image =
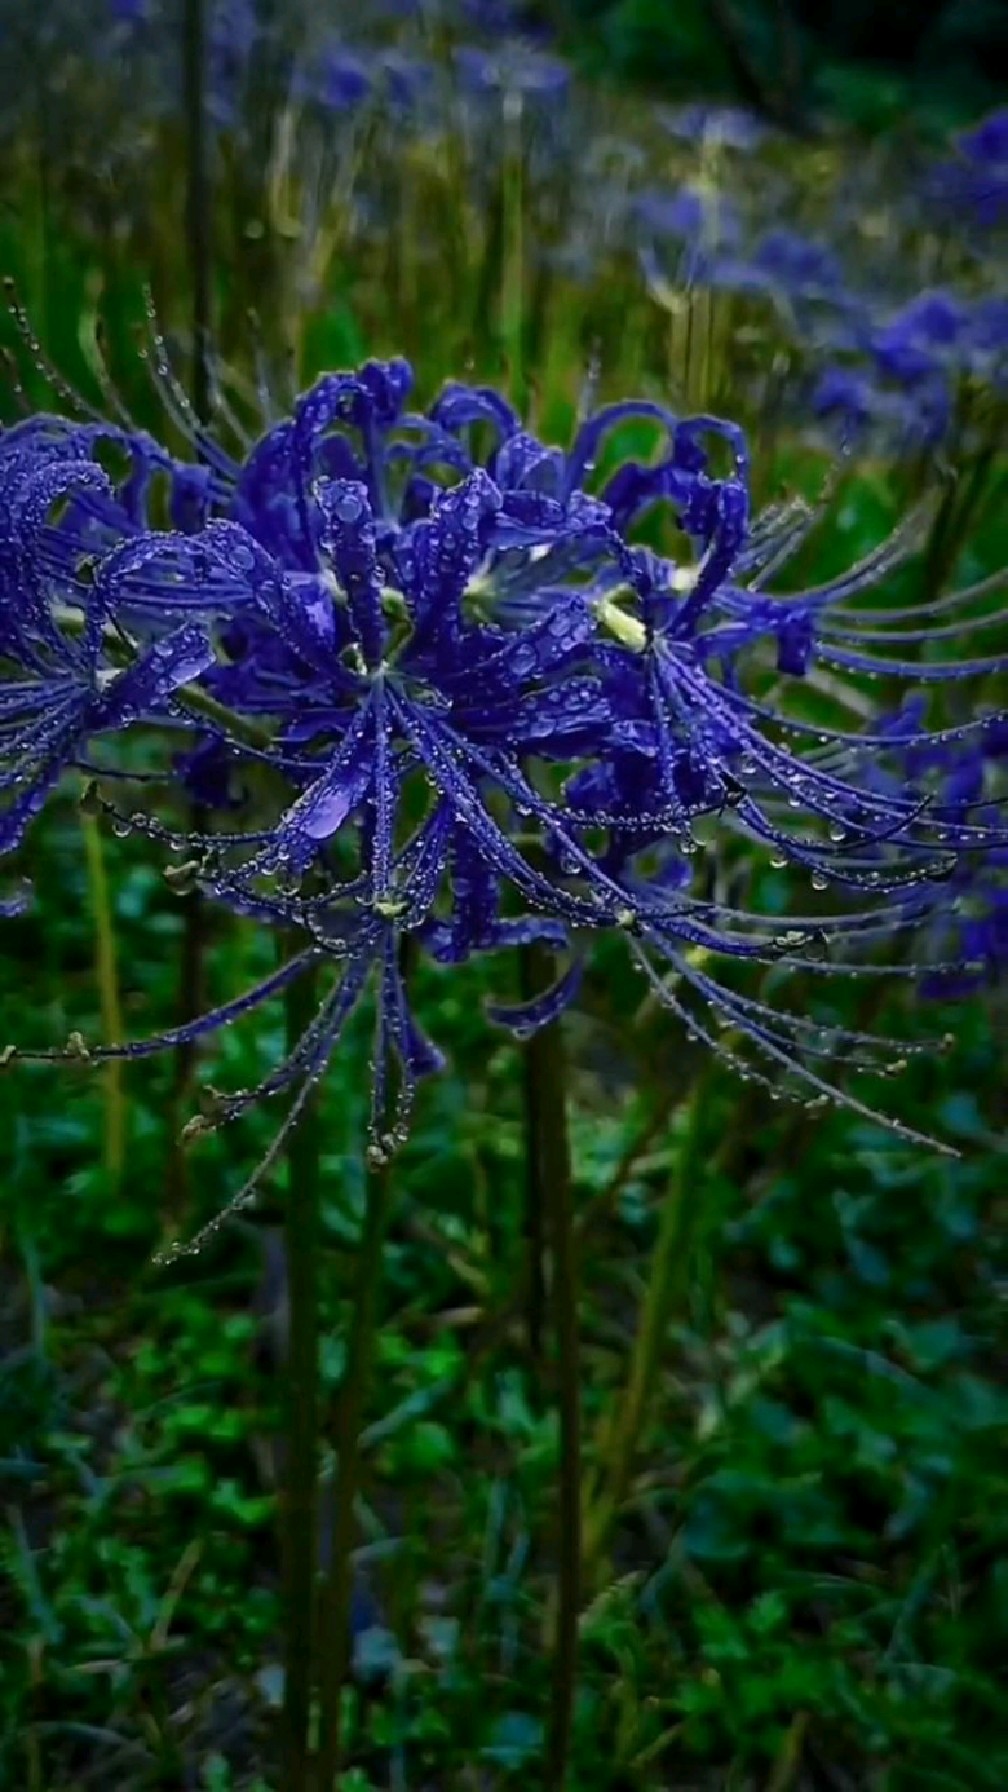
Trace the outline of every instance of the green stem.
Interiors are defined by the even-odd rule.
[[[171,1084],[167,1108],[167,1149],[165,1202],[167,1222],[173,1232],[180,1227],[188,1190],[188,1160],[181,1136],[183,1111],[193,1083],[198,1055],[196,1042],[185,1042],[174,1047]],[[182,906],[182,936],[179,960],[175,1023],[183,1027],[198,1015],[203,1007],[205,924],[205,905],[200,890],[191,890],[179,899]],[[193,804],[188,821],[194,832],[202,832],[205,818],[203,810]]]
[[[567,1781],[575,1693],[581,1578],[581,1475],[578,1280],[578,1253],[574,1223],[568,1129],[566,1056],[561,1025],[557,1021],[533,1037],[527,1048],[529,1075],[536,1085],[538,1125],[527,1146],[538,1157],[538,1180],[546,1206],[551,1259],[550,1306],[556,1353],[560,1431],[560,1456],[558,1486],[558,1605],[546,1761],[546,1785],[550,1792],[561,1792]],[[548,986],[553,976],[551,956],[543,947],[528,947],[527,977],[533,992]]]
[[[44,344],[47,340],[51,320],[50,283],[49,225],[51,206],[51,163],[49,151],[48,117],[48,100],[44,75],[39,73],[37,89],[37,178],[38,182],[37,227],[30,240],[37,257],[36,267],[37,283],[37,310],[33,312],[36,330]]]
[[[927,600],[939,595],[961,552],[973,514],[985,495],[985,487],[996,458],[995,448],[988,444],[976,456],[967,475],[947,492],[937,514],[925,552],[921,578],[922,597]]]
[[[803,1748],[810,1721],[809,1711],[803,1710],[796,1713],[784,1737],[767,1783],[766,1792],[787,1792],[800,1772]]]
[[[483,251],[476,281],[472,323],[474,341],[477,345],[480,364],[492,366],[502,333],[499,311],[495,313],[495,303],[501,290],[505,260],[505,217],[504,198],[503,193],[493,196],[485,214]]]
[[[543,1161],[546,1130],[550,1124],[543,1098],[542,1054],[544,1041],[542,1034],[531,1037],[522,1054],[523,1127],[525,1139],[523,1204],[523,1223],[527,1293],[526,1317],[529,1353],[533,1367],[542,1365],[545,1301],[545,1247],[544,1219],[549,1194],[544,1185]],[[519,985],[522,998],[529,1001],[537,993],[538,983],[534,948],[524,947],[519,950]]]
[[[319,1338],[318,1249],[320,1189],[320,1126],[317,1100],[308,1099],[286,1145],[288,1176],[285,1223],[289,1310],[289,1353],[287,1377],[287,1419],[288,1453],[284,1513],[285,1637],[286,1649],[283,1723],[284,1785],[288,1792],[305,1792],[309,1784],[309,1725],[314,1657],[313,1643],[318,1536],[317,1505],[319,1428]],[[294,1047],[316,1011],[317,977],[313,974],[295,983],[285,995],[287,1049]]]
[[[524,412],[524,371],[523,340],[524,315],[524,207],[522,102],[520,94],[508,92],[505,96],[503,125],[505,145],[503,173],[503,255],[501,305],[501,330],[509,367],[511,395],[516,406]]]
[[[207,132],[206,79],[206,24],[204,0],[185,0],[183,20],[183,67],[186,137],[186,238],[191,286],[191,328],[192,334],[191,395],[193,410],[201,424],[210,420],[209,343],[211,315],[211,190]],[[166,1204],[173,1228],[179,1224],[187,1192],[188,1166],[180,1138],[180,1120],[193,1080],[197,1056],[194,1043],[176,1046],[168,1108],[168,1157],[166,1169]],[[186,1025],[202,1008],[207,917],[202,893],[196,888],[183,897],[183,926],[176,1011],[176,1024]],[[194,832],[200,832],[203,812],[194,804],[189,823]]]
[[[186,235],[191,285],[192,372],[191,393],[193,408],[200,422],[209,422],[210,411],[209,352],[212,298],[212,197],[207,115],[207,38],[204,0],[184,0],[183,33],[183,56],[186,140]]]
[[[691,1176],[699,1105],[695,1102],[677,1181],[664,1198],[625,1386],[619,1389],[600,1428],[601,1485],[588,1506],[585,1523],[584,1557],[586,1581],[592,1577],[609,1540],[612,1525],[627,1492],[648,1410],[673,1308],[685,1272],[688,1231],[695,1214]]]
[[[391,1176],[386,1163],[367,1168],[363,1230],[354,1279],[354,1301],[346,1347],[346,1365],[340,1395],[336,1430],[337,1470],[334,1484],[330,1568],[322,1593],[319,1630],[320,1688],[320,1740],[318,1792],[332,1792],[340,1766],[342,1697],[350,1665],[350,1622],[356,1501],[360,1476],[360,1440],[373,1361],[384,1242],[391,1203]]]
[[[99,824],[93,816],[82,815],[81,819],[95,938],[95,954],[103,1039],[109,1045],[121,1039],[123,1033],[113,912]],[[124,1170],[126,1145],[126,1114],[121,1061],[110,1059],[104,1069],[105,1091],[103,1154],[105,1172],[113,1188],[119,1184]]]

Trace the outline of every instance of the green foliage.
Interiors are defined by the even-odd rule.
[[[565,13],[570,46],[591,73],[636,82],[671,99],[692,99],[697,94],[749,105],[802,129],[818,114],[838,118],[859,129],[876,131],[900,124],[911,106],[919,126],[938,132],[999,102],[1008,61],[1008,23],[998,0],[951,0],[888,7],[882,14],[872,0],[825,8],[809,0],[631,0],[568,0]]]
[[[925,1160],[867,1125],[767,1110],[720,1072],[704,1080],[692,1198],[706,1223],[693,1234],[610,1563],[584,1614],[575,1742],[577,1788],[689,1784],[699,1767],[760,1786],[789,1758],[855,1762],[866,1786],[999,1787],[1008,1764],[997,1744],[997,1663],[1005,1648],[1003,1437],[1008,1408],[991,1366],[999,1337],[998,1157],[990,1150],[998,1052],[980,1004],[953,1017],[957,1052],[904,1078],[896,1108],[909,1121],[938,1123],[965,1148],[963,1161]],[[7,1609],[0,1783],[69,1787],[84,1759],[129,1788],[162,1785],[182,1760],[197,1760],[207,1786],[261,1786],[270,1708],[262,1689],[278,1632],[273,1490],[257,1473],[258,1441],[277,1426],[275,1397],[254,1364],[256,1250],[233,1235],[195,1264],[154,1276],[143,1260],[159,1239],[159,1072],[129,1070],[130,1178],[117,1196],[101,1185],[100,1092],[84,1072],[61,1078],[56,1112],[49,1073],[16,1073],[1,1084],[7,1154],[3,1274],[10,1317],[0,1369],[0,1471],[10,1523],[0,1557]],[[512,1313],[521,1242],[516,1064],[479,1020],[479,979],[423,980],[459,1072],[432,1086],[401,1162],[376,1389],[363,1441],[368,1569],[394,1642],[386,1693],[354,1695],[348,1731],[360,1785],[381,1785],[400,1756],[420,1786],[477,1759],[499,1784],[519,1783],[541,1741],[545,1561],[531,1548],[551,1507],[557,1448],[555,1413],[517,1358]],[[603,1201],[585,1238],[585,1395],[589,1428],[618,1393],[661,1200],[681,1161],[681,1128],[652,1137],[613,1206],[604,1200],[615,1166],[664,1095],[659,1067],[632,1060],[633,1094],[595,1071],[601,1015],[573,1027],[575,1169],[581,1205]],[[75,852],[70,811],[38,841],[41,914],[16,926],[47,942],[33,969],[38,1029],[97,1026],[83,914],[65,901]],[[362,1117],[353,1053],[340,1057],[324,1098],[329,1334],[323,1381],[339,1377],[347,1256],[361,1219],[352,1143]],[[131,1022],[148,1024],[171,1005],[173,898],[136,863],[133,843],[109,841]],[[266,1123],[256,1118],[225,1160],[195,1160],[196,1224],[237,1180]],[[278,1043],[234,1029],[205,1074],[245,1080]],[[12,953],[0,984],[3,1037],[24,1028],[21,974]],[[262,945],[246,930],[227,942],[229,980],[261,969]]]
[[[698,90],[725,91],[730,83],[730,70],[704,0],[685,0],[672,8],[657,0],[582,0],[576,11],[578,22],[576,45],[588,68],[595,74],[615,71],[625,78],[644,80],[673,94],[691,94]]]

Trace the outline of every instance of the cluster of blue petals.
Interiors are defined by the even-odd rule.
[[[970,976],[955,941],[946,962],[906,950],[907,938],[936,939],[967,865],[994,864],[1008,834],[984,780],[1006,733],[1004,716],[929,723],[929,696],[1005,666],[984,644],[999,616],[997,581],[882,610],[874,588],[917,544],[926,516],[828,584],[780,595],[769,586],[818,521],[803,502],[752,515],[747,440],[735,425],[711,416],[679,418],[657,402],[625,402],[588,412],[566,450],[538,441],[495,390],[449,383],[426,411],[414,410],[409,365],[377,362],[319,379],[284,418],[235,451],[195,420],[167,374],[162,395],[191,444],[182,460],[126,420],[33,416],[0,433],[0,785],[0,851],[12,853],[64,773],[93,775],[88,802],[179,855],[168,874],[240,914],[302,934],[303,950],[255,990],[158,1039],[94,1052],[136,1055],[213,1030],[313,967],[330,967],[331,985],[295,1050],[257,1089],[217,1098],[206,1125],[232,1117],[265,1094],[313,1085],[364,992],[375,997],[373,1149],[401,1137],[416,1081],[441,1063],[412,1010],[400,950],[407,938],[441,965],[539,940],[558,954],[557,982],[531,1004],[494,1006],[493,1019],[523,1035],[553,1020],[576,995],[585,945],[600,932],[617,933],[658,999],[743,1073],[811,1100],[833,1095],[835,1061],[880,1068],[893,1045],[743,992],[732,964],[872,974],[881,941],[900,935],[899,968]],[[123,735],[170,744],[168,791],[186,791],[212,819],[198,835],[114,799],[138,765],[114,756]],[[789,919],[723,898],[711,867],[739,846],[792,873],[804,895]],[[879,677],[915,688],[900,724],[850,725],[835,692]],[[681,546],[674,556],[640,543],[656,505],[673,513]],[[613,456],[620,428],[648,426],[659,444],[649,461]],[[957,754],[974,768],[949,794]],[[141,790],[162,790],[156,767]]]

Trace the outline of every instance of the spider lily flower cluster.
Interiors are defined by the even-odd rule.
[[[788,386],[791,418],[809,414],[832,435],[891,455],[950,445],[959,456],[970,448],[970,426],[976,416],[1001,419],[1008,380],[1008,320],[996,222],[998,181],[1004,173],[1005,112],[992,114],[956,140],[957,160],[920,177],[885,154],[851,178],[840,158],[818,197],[784,171],[772,140],[764,156],[726,163],[716,138],[677,184],[649,185],[630,203],[638,250],[651,293],[666,304],[671,281],[720,298],[736,325],[746,324],[788,350],[792,371]],[[958,233],[942,210],[943,196],[958,204]],[[784,209],[800,220],[797,228],[777,223]],[[980,228],[984,202],[990,229]]]
[[[1008,302],[999,297],[968,299],[947,290],[924,292],[880,321],[868,319],[849,333],[846,358],[828,364],[819,374],[812,395],[812,408],[819,417],[837,416],[850,434],[883,433],[910,446],[935,446],[949,439],[962,394],[971,389],[1003,404],[1008,392]]]
[[[904,304],[863,292],[847,274],[837,253],[819,240],[784,228],[767,231],[745,252],[730,242],[741,234],[738,218],[727,202],[707,194],[703,206],[694,190],[683,188],[670,199],[653,192],[641,198],[639,216],[649,235],[642,248],[642,264],[653,293],[663,290],[670,243],[681,245],[674,265],[678,279],[712,292],[771,304],[784,341],[790,339],[798,353],[797,401],[822,423],[836,422],[844,439],[899,453],[949,443],[962,416],[966,394],[1003,407],[1008,388],[1008,305],[999,294],[975,295],[944,287],[920,292]]]
[[[567,451],[539,442],[495,390],[450,383],[426,411],[410,410],[411,368],[394,360],[320,378],[284,418],[236,453],[196,422],[166,375],[163,396],[190,439],[192,459],[179,459],[128,423],[33,417],[0,436],[0,625],[9,677],[2,696],[3,848],[15,849],[64,770],[92,769],[91,805],[184,857],[169,872],[240,914],[303,935],[303,950],[257,988],[159,1039],[94,1052],[134,1055],[204,1033],[257,1005],[314,964],[332,966],[332,986],[293,1052],[254,1090],[216,1098],[194,1131],[235,1116],[260,1096],[300,1086],[303,1101],[369,984],[376,991],[372,1150],[380,1156],[402,1135],[416,1081],[441,1063],[412,1010],[399,948],[407,936],[444,966],[534,940],[554,948],[563,966],[553,987],[528,1004],[496,1004],[492,1017],[522,1036],[555,1019],[576,995],[584,949],[601,930],[618,933],[659,999],[716,1052],[778,1092],[828,1098],[835,1059],[881,1069],[893,1045],[740,991],[732,964],[871,973],[881,940],[936,920],[962,861],[1008,844],[995,806],[941,803],[905,765],[944,762],[1004,724],[993,715],[950,726],[847,728],[836,698],[845,681],[909,679],[925,692],[998,667],[982,640],[997,614],[993,582],[916,607],[879,610],[862,598],[915,543],[915,523],[843,576],[804,592],[775,596],[768,582],[806,538],[816,514],[794,501],[751,516],[747,440],[734,424],[709,416],[680,419],[656,402],[619,402],[586,415]],[[182,746],[174,776],[215,818],[210,831],[188,834],[147,808],[130,815],[107,796],[108,742],[151,725]],[[795,875],[803,911],[787,922],[712,894],[713,856],[740,843]],[[683,549],[674,557],[639,543],[654,505],[672,506]],[[655,430],[656,456],[609,465],[621,426]],[[240,778],[255,778],[258,811],[238,828],[231,808]],[[960,661],[946,656],[950,635],[978,638]]]

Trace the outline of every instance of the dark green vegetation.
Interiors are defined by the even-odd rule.
[[[1004,1439],[1003,1074],[1003,1007],[979,997],[952,1008],[853,980],[821,1015],[915,1039],[953,1032],[953,1048],[869,1091],[895,1115],[958,1146],[959,1160],[928,1155],[844,1113],[797,1111],[734,1079],[687,1041],[613,946],[598,952],[578,1013],[566,1025],[585,1442],[583,1588],[570,1792],[982,1792],[1008,1783],[1001,1678],[1008,1640]],[[198,1257],[158,1270],[150,1254],[219,1212],[266,1147],[278,1115],[266,1108],[174,1160],[169,1135],[175,1068],[167,1059],[116,1071],[9,1066],[0,1085],[0,1785],[15,1792],[279,1789],[274,1716],[283,1694],[277,1482],[286,1353],[280,1241],[287,1171],[274,1175],[257,1213],[221,1231]],[[361,1443],[354,1690],[344,1702],[345,1792],[533,1786],[546,1733],[559,1535],[557,1350],[530,1272],[521,1052],[481,1018],[489,972],[420,970],[416,1000],[453,1067],[423,1091],[410,1140],[392,1166],[376,1357]],[[452,289],[407,234],[390,246],[391,266],[335,250],[323,298],[298,334],[302,376],[383,349],[419,350],[428,391],[467,357],[521,389],[544,431],[565,432],[593,343],[608,391],[663,390],[668,324],[627,266],[606,270],[593,287],[537,289],[521,258],[521,192],[512,179]],[[0,968],[0,1046],[143,1035],[175,1019],[185,912],[150,848],[99,829],[68,790],[30,840],[35,909],[5,927]],[[27,188],[3,219],[3,251],[57,362],[85,380],[90,326],[100,304],[121,385],[144,407],[130,333],[142,313],[141,271],[112,234],[80,244],[59,218],[40,231]],[[323,1428],[331,1446],[360,1269],[368,1029],[365,1015],[337,1058],[319,1099]],[[845,479],[816,564],[848,563],[885,533],[896,483],[872,467]],[[267,972],[276,948],[254,928],[207,919],[206,997],[219,1001]],[[200,1057],[196,1085],[249,1086],[282,1052],[280,1004],[270,1025],[235,1026]],[[236,231],[217,297],[227,349],[237,357],[249,299],[263,300],[256,236]],[[993,481],[965,559],[970,578],[1008,559],[1008,530]],[[823,469],[768,428],[761,482],[816,490]],[[175,219],[171,199],[137,233],[171,314]],[[726,398],[715,348],[683,375],[694,405]],[[402,191],[431,220],[444,171],[416,160]],[[767,869],[761,900],[783,907],[785,892]]]
[[[1007,1767],[997,1679],[1005,1645],[1003,1394],[997,1375],[997,1204],[1002,1170],[992,1136],[999,1075],[990,1019],[979,1004],[926,1016],[956,1028],[956,1050],[889,1088],[893,1111],[960,1144],[962,1161],[931,1160],[848,1118],[777,1110],[686,1050],[619,961],[599,964],[586,1010],[569,1029],[576,1203],[582,1259],[583,1398],[595,1478],[588,1516],[604,1513],[641,1311],[671,1228],[657,1338],[614,1527],[590,1553],[575,1731],[576,1787],[739,1786],[999,1788]],[[163,1123],[171,1068],[165,1063],[125,1074],[20,1069],[5,1077],[0,1475],[4,1481],[2,1783],[13,1788],[269,1786],[270,1706],[278,1687],[276,1508],[265,1466],[279,1421],[258,1231],[231,1229],[200,1257],[166,1273],[146,1267],[153,1247],[213,1213],[268,1138],[266,1114],[193,1154],[185,1207],[165,1212]],[[431,979],[423,994],[458,1067],[428,1091],[396,1171],[376,1377],[365,1437],[361,1551],[382,1623],[357,1639],[360,1688],[347,1723],[360,1786],[524,1784],[541,1743],[557,1456],[551,1364],[530,1364],[518,1292],[524,1284],[520,1094],[516,1053],[480,1022],[478,978]],[[99,1032],[93,903],[70,803],[34,847],[42,899],[32,919],[11,925],[0,1006],[3,1039]],[[326,1409],[339,1383],[360,1220],[363,1034],[337,1061],[322,1102]],[[105,840],[124,1026],[136,1033],[172,1014],[180,922],[176,901],[133,845]],[[280,1045],[276,1035],[237,1029],[199,1068],[214,1085],[252,1082]],[[210,980],[223,993],[265,968],[268,945],[235,932],[213,943]],[[109,1173],[118,1099],[125,1105],[121,1173]]]
[[[659,0],[556,0],[556,11],[569,27],[571,46],[591,69],[637,80],[664,94],[692,96],[698,89],[755,104],[794,126],[807,127],[826,106],[868,125],[895,125],[911,110],[941,123],[1000,102],[1008,72],[1008,14],[997,0],[902,0],[881,9],[868,0],[848,0],[842,5],[824,5],[818,0]]]

